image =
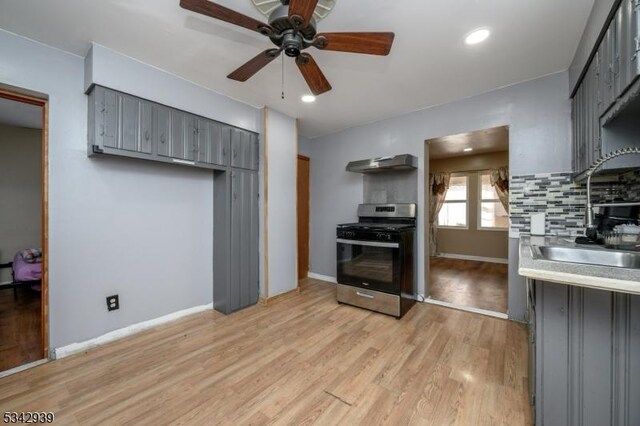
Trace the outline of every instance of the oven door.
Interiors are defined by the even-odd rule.
[[[337,238],[337,283],[386,292],[399,293],[401,280],[400,255],[400,244],[396,242],[386,242],[355,240]]]

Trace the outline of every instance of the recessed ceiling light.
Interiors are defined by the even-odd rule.
[[[466,44],[471,45],[477,44],[482,42],[486,40],[490,35],[490,30],[486,28],[481,28],[473,31],[466,36],[465,41]]]
[[[469,152],[473,151],[473,148],[466,148],[462,151],[467,152]]]
[[[316,98],[315,96],[311,95],[305,95],[300,99],[305,103],[310,103],[315,102]]]

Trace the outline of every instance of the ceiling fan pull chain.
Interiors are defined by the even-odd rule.
[[[284,78],[284,55],[281,51],[281,55],[282,73],[282,88],[281,99],[284,100],[285,98],[285,94],[284,83],[285,85]]]

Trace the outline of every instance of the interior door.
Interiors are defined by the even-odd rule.
[[[298,280],[307,278],[309,269],[309,252],[310,230],[310,158],[298,155],[297,164],[297,204],[298,266]]]

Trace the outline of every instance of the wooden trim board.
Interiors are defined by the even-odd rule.
[[[268,130],[268,115],[269,111],[266,105],[263,110],[263,130],[264,134],[263,147],[263,224],[263,258],[264,280],[264,295],[259,298],[263,298],[268,299],[269,295],[269,278],[268,233],[269,228],[268,223],[268,149],[269,145]]]
[[[262,305],[270,305],[274,303],[294,297],[299,295],[301,290],[298,283],[298,287],[294,289],[284,293],[268,298],[260,297],[258,302]]]
[[[447,258],[452,259],[465,260],[483,262],[501,264],[507,264],[509,263],[508,259],[500,258],[496,258],[477,256],[456,254],[446,253],[438,253],[435,257]]]
[[[42,245],[43,255],[41,287],[41,337],[42,357],[46,359],[49,357],[48,339],[49,335],[48,318],[48,275],[49,268],[48,231],[48,191],[49,187],[48,182],[48,139],[49,103],[47,99],[24,94],[4,89],[0,89],[0,98],[1,98],[42,107],[41,158],[42,175],[41,194]]]

